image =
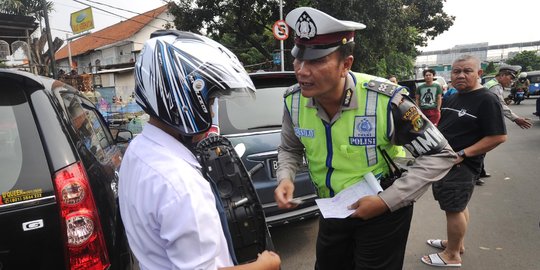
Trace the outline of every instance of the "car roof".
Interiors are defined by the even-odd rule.
[[[540,70],[536,70],[534,71],[525,71],[527,74],[527,76],[533,76],[540,75]]]

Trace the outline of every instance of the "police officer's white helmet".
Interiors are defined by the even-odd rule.
[[[527,77],[527,73],[525,72],[521,72],[518,77],[520,79],[525,79]]]
[[[212,126],[212,117],[210,109],[210,102],[213,98],[229,94],[233,92],[245,92],[252,96],[255,91],[255,87],[241,64],[235,55],[222,45],[206,37],[192,33],[174,30],[161,30],[153,33],[150,38],[145,44],[135,66],[135,87],[136,101],[149,115],[157,118],[178,131],[185,136],[191,136],[205,132]]]

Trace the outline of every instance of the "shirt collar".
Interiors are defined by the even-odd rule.
[[[159,128],[149,123],[146,123],[141,134],[138,136],[143,136],[166,149],[169,149],[169,151],[177,153],[177,155],[181,156],[187,162],[194,167],[201,168],[201,166],[197,160],[195,156],[188,148],[175,138]]]

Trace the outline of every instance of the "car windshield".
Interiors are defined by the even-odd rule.
[[[224,99],[220,99],[219,108],[219,121],[221,133],[225,135],[240,133],[274,129],[280,129],[281,125],[283,110],[283,94],[288,87],[271,87],[267,88],[258,88],[254,98],[243,96],[231,96]]]

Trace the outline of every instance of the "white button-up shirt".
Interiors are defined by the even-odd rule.
[[[214,269],[233,265],[230,256],[215,203],[215,199],[208,181],[203,178],[199,172],[200,165],[192,153],[176,139],[151,124],[146,124],[142,133],[131,142],[123,159],[120,171],[119,192],[120,210],[130,246],[142,269]]]

